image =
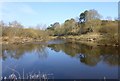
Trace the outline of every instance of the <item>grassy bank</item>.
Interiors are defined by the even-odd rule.
[[[84,34],[84,35],[77,35],[77,36],[69,35],[69,36],[60,36],[56,38],[61,38],[61,39],[65,39],[68,40],[69,42],[80,42],[80,43],[84,43],[85,44],[93,46],[94,45],[94,46],[115,46],[118,47],[118,42],[113,42],[114,41],[114,39],[108,40],[108,38],[105,37],[105,36],[98,33],[89,33],[89,34]],[[117,38],[117,37],[116,38]],[[117,40],[117,39],[116,39]]]
[[[50,36],[46,38],[37,38],[23,37],[11,37],[13,38],[7,37],[0,37],[0,44],[23,44],[27,43],[40,42],[46,42],[53,39],[56,39],[56,37],[52,37]]]
[[[113,46],[118,47],[118,43],[116,41],[115,43],[113,39],[109,40],[107,39],[109,38],[105,39],[107,38],[103,35],[96,33],[89,33],[87,34],[80,35],[72,36],[74,35],[62,36],[47,36],[47,38],[44,37],[38,38],[22,37],[10,37],[12,38],[8,37],[0,37],[0,43],[3,44],[22,44],[26,43],[39,42],[46,42],[50,40],[57,39],[62,39],[67,40],[67,41],[72,43],[73,42],[78,42],[86,44],[92,46]]]
[[[37,39],[26,37],[11,37],[13,38],[7,37],[1,37],[2,41],[0,43],[5,44],[22,44],[26,43],[35,42],[39,41],[39,42],[44,40],[42,39]]]

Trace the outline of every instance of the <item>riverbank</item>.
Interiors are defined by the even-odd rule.
[[[113,46],[117,47],[120,45],[117,43],[110,43],[106,41],[104,42],[102,41],[107,39],[102,35],[97,33],[88,33],[90,34],[86,34],[74,36],[71,35],[67,36],[60,36],[56,38],[59,38],[64,39],[72,43],[73,42],[78,42],[89,45],[94,46],[92,45],[97,46]]]
[[[8,37],[0,37],[0,44],[22,44],[36,42],[45,42],[55,39],[62,39],[67,40],[67,41],[72,43],[73,42],[77,42],[85,44],[92,46],[113,46],[117,47],[120,45],[117,43],[110,43],[106,41],[105,39],[106,39],[103,35],[96,33],[90,33],[88,34],[79,35],[73,36],[74,35],[62,36],[49,36],[46,38],[41,38],[43,37],[39,38],[35,38],[23,37],[10,37],[12,38]],[[104,43],[102,40],[105,40],[105,41]]]
[[[0,44],[22,44],[36,42],[45,42],[56,38],[54,37],[49,37],[51,36],[47,37],[47,39],[45,38],[36,38],[22,37],[0,37]]]

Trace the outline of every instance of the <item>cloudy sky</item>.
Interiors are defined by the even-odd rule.
[[[86,10],[93,9],[97,10],[103,17],[101,18],[104,19],[108,16],[111,16],[113,19],[118,16],[118,3],[116,2],[3,2],[5,3],[1,3],[0,8],[0,19],[5,21],[6,22],[12,21],[16,20],[25,26],[34,26],[38,24],[42,24],[42,25],[46,24],[47,26],[55,22],[59,22],[62,23],[67,19],[74,18],[78,17],[80,13]]]

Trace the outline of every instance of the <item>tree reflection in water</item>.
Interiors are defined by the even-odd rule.
[[[90,46],[79,43],[73,42],[75,43],[63,42],[65,43],[60,43],[54,44],[56,43],[51,44],[53,43],[46,45],[48,44],[35,44],[19,45],[3,45],[2,54],[3,60],[7,59],[9,57],[13,58],[18,59],[23,56],[26,52],[33,52],[38,55],[39,58],[47,58],[48,54],[48,51],[44,49],[48,48],[47,47],[52,49],[50,50],[53,50],[57,52],[62,51],[66,54],[72,57],[77,58],[81,61],[80,62],[90,66],[96,66],[97,64],[98,63],[102,61],[105,63],[107,63],[109,65],[114,66],[118,65],[118,59],[119,57],[118,52],[118,48],[112,47],[96,46]]]
[[[99,63],[101,61],[102,61],[108,64],[109,65],[114,66],[118,65],[118,57],[119,59],[118,52],[118,48],[112,47],[108,47],[100,46],[102,47],[98,46],[90,46],[79,43],[66,43],[62,44],[52,44],[47,46],[53,49],[57,52],[61,50],[62,51],[71,56],[71,57],[75,57],[80,59],[80,62],[90,66],[96,66],[98,62]]]
[[[45,49],[46,45],[41,44],[43,45],[37,44],[30,44],[20,45],[16,45],[12,44],[14,45],[3,45],[2,54],[2,59],[4,60],[10,57],[13,58],[18,59],[24,55],[26,53],[32,54],[28,52],[33,52],[38,55],[39,58],[46,58],[47,56],[47,51],[45,51]]]

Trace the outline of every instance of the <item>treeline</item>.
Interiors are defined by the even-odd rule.
[[[3,37],[10,37],[8,38],[15,37],[24,37],[28,38],[26,37],[31,38],[38,39],[42,39],[46,37],[47,37],[47,33],[45,32],[43,31],[45,30],[40,29],[40,27],[37,28],[37,27],[26,28],[18,22],[17,21],[9,22],[9,24],[7,24],[2,21],[0,23],[0,27],[2,31],[1,37],[2,36]]]
[[[109,18],[106,20],[101,20],[101,16],[96,10],[92,9],[93,10],[87,10],[81,13],[80,13],[79,17],[77,21],[73,18],[66,20],[63,24],[59,24],[59,22],[55,22],[55,23],[50,25],[46,30],[49,34],[49,35],[54,36],[66,36],[73,35],[71,36],[80,35],[84,35],[88,34],[89,35],[91,33],[95,34],[99,34],[102,35],[103,39],[102,41],[101,39],[101,42],[108,43],[108,42],[113,43],[118,43],[118,19],[114,20],[114,21]]]
[[[23,25],[16,21],[10,22],[7,24],[2,21],[0,22],[0,26],[1,36],[4,37],[9,37],[7,38],[12,39],[14,37],[28,38],[35,39],[35,40],[38,39],[43,39],[45,40],[49,38],[50,37],[58,36],[59,37],[64,36],[62,37],[71,36],[75,36],[88,35],[89,38],[89,34],[98,34],[102,36],[102,40],[101,40],[98,42],[105,43],[109,43],[118,44],[118,19],[114,20],[114,21],[109,18],[106,20],[101,20],[101,16],[96,10],[92,9],[93,10],[87,10],[81,13],[80,14],[77,20],[73,18],[66,20],[65,21],[65,22],[61,24],[58,22],[56,22],[47,27],[45,30],[39,29],[42,27],[38,26],[40,27],[36,26],[38,27],[25,28]],[[85,36],[82,38],[83,39]]]
[[[23,26],[23,25],[16,21],[10,22],[8,24],[3,22],[2,20],[0,23],[1,36],[0,34],[1,38],[0,36],[0,45],[1,43],[4,44],[23,44],[29,42],[27,43],[38,42],[45,41],[49,40],[49,37],[46,31],[45,33],[45,30],[41,29],[40,28],[38,25],[34,27],[31,27],[27,28]]]

